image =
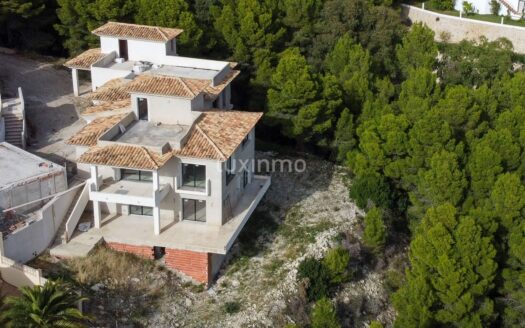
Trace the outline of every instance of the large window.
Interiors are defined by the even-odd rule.
[[[152,176],[152,172],[150,171],[144,171],[125,169],[121,169],[121,178],[122,180],[143,181],[153,181]]]
[[[153,216],[153,209],[152,207],[138,206],[134,205],[130,205],[129,208],[129,214],[132,215],[138,215],[149,216]]]
[[[182,199],[183,205],[183,220],[195,221],[202,222],[206,222],[206,201],[202,200],[186,199]]]
[[[204,190],[206,187],[206,169],[205,165],[186,164],[182,163],[182,187],[191,189]]]

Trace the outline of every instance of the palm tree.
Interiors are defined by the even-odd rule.
[[[67,286],[61,282],[57,282],[47,281],[43,286],[23,287],[19,290],[23,294],[19,297],[10,296],[5,299],[3,312],[0,316],[0,322],[5,323],[7,327],[41,328],[62,327],[68,327],[74,328],[86,326],[82,323],[90,318],[81,313],[77,308],[77,303],[86,299],[79,296],[75,293]]]

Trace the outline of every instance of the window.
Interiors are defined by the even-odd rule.
[[[206,202],[203,200],[186,199],[182,199],[183,205],[183,220],[203,222],[206,222]]]
[[[191,188],[202,190],[206,188],[206,169],[205,165],[186,164],[182,163],[182,187]]]
[[[246,187],[249,181],[249,178],[248,171],[244,170],[243,173],[242,182],[243,190]]]
[[[225,169],[226,175],[226,184],[228,185],[233,179],[235,175],[233,164],[233,160],[231,156],[226,162],[226,171]]]
[[[139,98],[141,97],[137,98],[138,114],[139,120],[148,120],[148,105],[147,98]]]
[[[121,180],[142,181],[153,181],[152,174],[152,172],[148,171],[144,171],[125,169],[121,169]]]
[[[129,214],[132,215],[138,215],[149,216],[153,216],[153,209],[152,207],[138,206],[134,205],[130,205],[129,208]]]

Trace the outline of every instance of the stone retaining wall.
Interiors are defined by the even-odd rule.
[[[492,41],[502,37],[509,39],[514,44],[514,51],[518,53],[525,53],[525,28],[521,27],[487,22],[452,16],[437,13],[412,6],[402,4],[402,17],[408,19],[412,22],[420,22],[424,23],[435,32],[437,41],[444,41],[441,37],[444,31],[449,37],[449,42],[455,43],[465,39],[470,40],[478,40],[481,36],[485,36],[488,40]]]

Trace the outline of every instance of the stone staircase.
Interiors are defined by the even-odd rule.
[[[519,15],[519,12],[510,4],[505,0],[499,0],[500,3],[509,10],[509,12],[515,15]]]

